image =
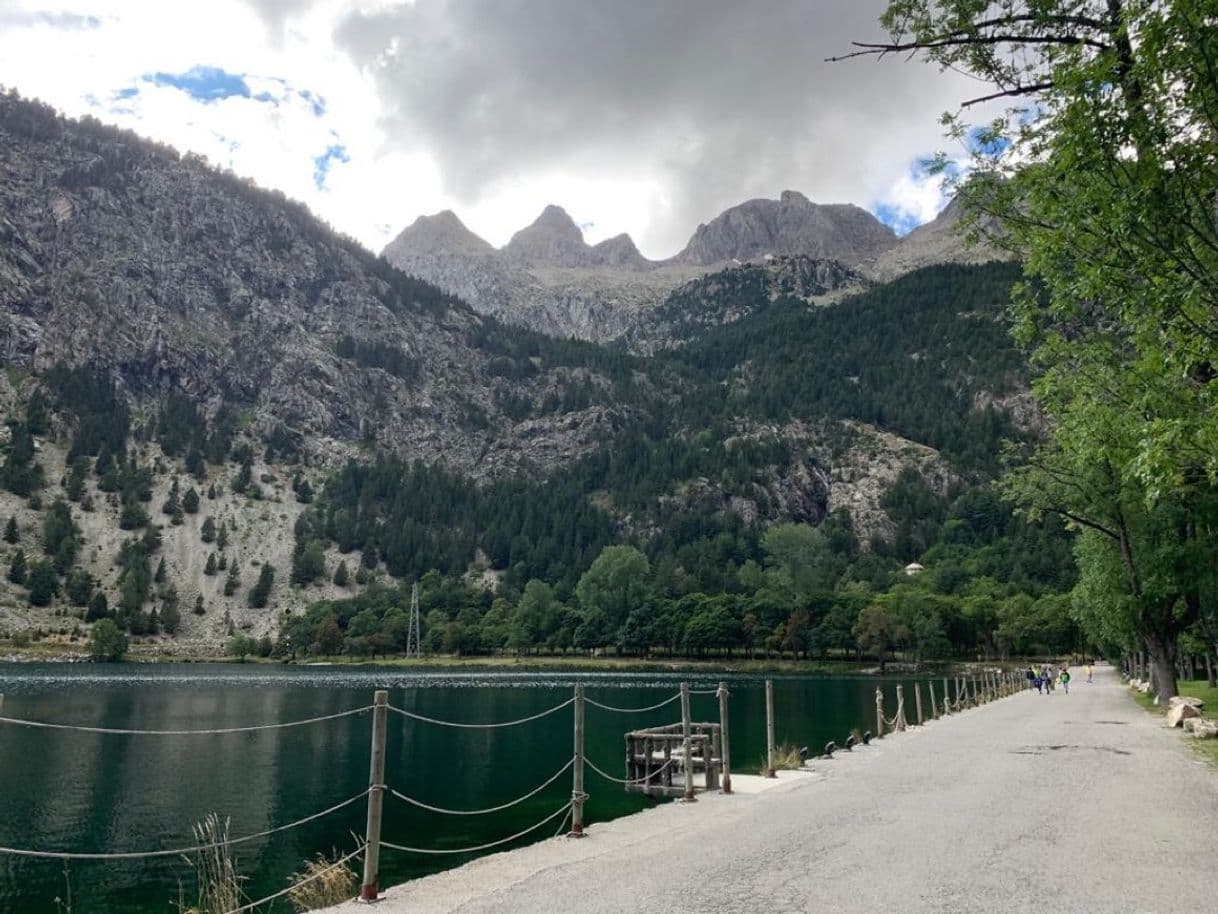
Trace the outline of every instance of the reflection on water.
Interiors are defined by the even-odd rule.
[[[304,817],[362,792],[367,786],[370,716],[366,713],[301,727],[234,734],[183,736],[125,736],[0,726],[0,846],[88,852],[156,849],[191,845],[191,825],[213,811],[231,820],[232,836],[250,834]],[[370,705],[375,688],[389,689],[390,703],[432,718],[491,723],[525,717],[565,701],[575,682],[584,682],[588,696],[616,706],[654,705],[686,678],[698,689],[713,689],[717,679],[687,674],[641,673],[410,671],[398,668],[136,665],[88,666],[0,664],[0,692],[6,717],[128,729],[182,729],[252,725],[310,718]],[[440,728],[390,714],[386,783],[433,805],[460,809],[490,807],[527,793],[564,765],[572,753],[569,709],[519,727],[493,730]],[[874,678],[774,677],[778,741],[818,747],[874,720]],[[171,858],[132,862],[74,862],[69,869],[76,911],[103,914],[175,911],[180,890],[191,902],[194,880],[185,860]],[[538,821],[568,802],[571,784],[564,778],[514,809],[486,817],[444,817],[385,798],[385,839],[420,847],[466,847],[500,839]],[[361,801],[319,821],[234,848],[251,899],[286,887],[289,875],[316,853],[351,849],[353,833],[363,832],[364,806]],[[0,912],[51,914],[66,886],[62,863],[0,855]],[[762,677],[730,676],[733,762],[736,770],[758,770],[764,753]],[[622,776],[625,731],[680,719],[675,704],[644,715],[623,715],[587,708],[586,754],[606,772]],[[588,823],[638,811],[649,803],[588,773]],[[382,856],[382,883],[390,884],[464,862],[468,857],[411,857],[387,851]],[[711,694],[693,697],[695,719],[717,719],[717,701]],[[549,837],[558,825],[552,823],[527,840]]]

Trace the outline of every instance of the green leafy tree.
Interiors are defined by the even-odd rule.
[[[293,558],[290,579],[293,586],[305,586],[325,577],[326,573],[324,549],[321,542],[314,540],[295,552]]]
[[[1129,0],[1052,0],[1042,3],[979,4],[966,0],[891,0],[882,20],[891,37],[858,53],[917,52],[941,67],[960,69],[992,85],[986,97],[1014,99],[1013,108],[977,133],[956,120],[955,134],[970,137],[981,161],[965,192],[976,230],[995,219],[997,241],[1021,257],[1030,280],[1015,298],[1016,338],[1029,350],[1039,374],[1033,392],[1054,421],[1053,433],[1008,491],[1031,512],[1057,511],[1087,533],[1079,540],[1080,588],[1100,601],[1079,619],[1093,639],[1124,633],[1125,645],[1148,651],[1157,695],[1164,700],[1176,693],[1176,641],[1199,617],[1204,587],[1218,556],[1210,515],[1218,470],[1218,413],[1212,407],[1212,382],[1218,374],[1218,338],[1212,318],[1218,307],[1218,229],[1215,218],[1218,86],[1218,43],[1210,0],[1146,3]]]
[[[159,615],[160,628],[163,632],[170,635],[176,634],[181,622],[178,593],[174,587],[168,587],[162,595],[162,603]]]
[[[114,662],[121,661],[125,655],[128,646],[126,636],[112,619],[104,618],[95,623],[92,628],[89,641],[90,653],[94,661],[105,662]]]
[[[257,640],[245,634],[239,633],[234,635],[228,640],[227,653],[238,661],[243,662],[250,656],[258,653],[259,645]]]
[[[79,547],[79,530],[73,519],[67,502],[62,499],[56,499],[49,508],[44,519],[43,532],[44,553],[53,558],[58,573],[64,574],[74,561]]]
[[[606,546],[577,583],[576,592],[584,617],[581,625],[583,646],[592,647],[615,642],[617,631],[626,620],[631,610],[647,603],[650,595],[650,565],[645,555],[632,546]]]
[[[904,624],[892,616],[881,605],[873,604],[863,609],[855,623],[853,632],[860,649],[879,658],[881,674],[883,673],[890,653],[910,639],[910,631]]]

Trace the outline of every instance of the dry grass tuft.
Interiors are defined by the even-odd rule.
[[[799,754],[800,748],[790,744],[783,744],[775,746],[774,754],[774,766],[776,770],[785,769],[798,769],[803,767]]]
[[[197,883],[197,903],[189,908],[179,904],[180,914],[220,914],[240,907],[244,901],[240,886],[243,879],[236,871],[236,866],[228,845],[229,821],[226,817],[223,821],[213,813],[195,825],[193,830],[198,847],[194,859],[188,861],[194,869]]]
[[[359,874],[346,863],[335,865],[334,861],[342,855],[335,852],[333,860],[320,853],[314,860],[307,862],[302,870],[291,875],[289,881],[294,884],[309,879],[306,883],[296,886],[287,894],[298,912],[311,911],[344,903],[355,897],[359,882]]]

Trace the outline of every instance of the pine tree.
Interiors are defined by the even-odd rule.
[[[207,576],[214,576],[217,570],[217,565],[215,553],[213,552],[208,555],[204,571]]]
[[[208,489],[207,496],[209,500],[214,500],[217,498],[217,494],[216,489],[214,484],[210,484]]]
[[[195,615],[201,615],[205,614],[204,602],[202,593],[199,593],[196,598],[193,611]]]
[[[235,561],[230,568],[223,589],[225,596],[231,596],[240,586],[240,579]]]
[[[166,578],[166,563],[164,557],[162,557],[159,562],[153,578],[154,582],[159,584],[165,582]]]
[[[7,576],[9,581],[15,584],[24,584],[27,579],[27,560],[23,550],[17,549],[11,560]]]
[[[204,519],[200,533],[202,542],[206,543],[210,543],[214,541],[216,537],[216,529],[213,517],[209,516]]]
[[[100,589],[93,594],[89,604],[85,619],[86,622],[93,622],[109,616],[109,611],[108,602],[105,594]]]
[[[183,497],[182,504],[183,511],[188,514],[196,514],[199,508],[200,500],[197,490],[193,486],[188,488]]]
[[[349,581],[349,572],[345,560],[341,560],[336,570],[333,578],[333,582],[336,586],[345,587]]]
[[[163,514],[174,515],[179,513],[181,509],[180,504],[180,494],[179,481],[175,476],[168,497],[162,507]]]
[[[262,608],[267,605],[271,589],[273,585],[275,570],[273,566],[268,563],[264,563],[261,568],[258,580],[255,585],[250,591],[248,598],[249,605],[253,608]]]
[[[3,535],[5,542],[12,544],[19,542],[20,536],[18,525],[14,516],[10,516]]]
[[[34,563],[30,568],[28,577],[29,597],[30,604],[34,606],[48,606],[58,591],[58,579],[53,565],[47,560]]]
[[[226,523],[223,520],[220,524],[217,534],[216,543],[217,548],[223,551],[226,547],[228,543],[228,532]]]
[[[226,570],[228,566],[226,554],[220,552],[217,564],[217,569],[223,571],[221,570]]]

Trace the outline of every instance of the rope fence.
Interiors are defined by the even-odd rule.
[[[222,728],[183,729],[165,730],[135,729],[95,727],[0,717],[0,724],[20,726],[43,729],[61,730],[108,735],[141,736],[181,736],[233,734],[293,728],[362,714],[374,708],[370,705],[332,714],[281,723]]]
[[[589,698],[584,699],[585,703],[592,706],[609,712],[618,713],[645,713],[657,710],[679,700],[681,696],[679,691],[668,698],[654,705],[638,708],[625,708],[612,706],[598,702]]]
[[[491,842],[471,847],[457,848],[429,849],[412,847],[399,845],[385,841],[380,841],[380,846],[401,852],[429,855],[450,855],[474,853],[489,849],[510,843],[538,829],[552,821],[560,815],[570,811],[574,801],[569,801],[542,820],[511,836]]]
[[[470,855],[511,844],[559,820],[558,836],[570,825],[569,836],[582,837],[584,804],[590,798],[584,789],[584,768],[611,783],[652,793],[652,782],[676,763],[684,767],[684,800],[693,801],[691,715],[689,698],[693,695],[718,697],[719,725],[698,723],[696,727],[714,727],[713,751],[703,750],[699,757],[707,767],[706,789],[716,789],[709,774],[712,761],[722,769],[722,792],[731,793],[728,718],[729,691],[725,682],[714,689],[693,690],[683,683],[679,691],[659,702],[643,707],[619,707],[585,697],[583,684],[575,684],[573,696],[542,711],[510,721],[470,722],[435,718],[389,704],[387,690],[377,690],[373,704],[339,712],[280,723],[232,727],[158,730],[96,727],[0,717],[0,724],[61,731],[130,736],[183,736],[246,733],[292,728],[332,721],[372,712],[369,787],[347,799],[300,819],[240,837],[204,844],[143,851],[81,852],[0,847],[0,855],[61,860],[115,861],[187,856],[258,840],[306,825],[367,799],[367,825],[361,846],[290,887],[223,914],[239,914],[276,900],[362,855],[364,871],[359,897],[367,902],[379,897],[379,849],[429,856]],[[474,809],[447,808],[401,792],[386,784],[385,769],[388,712],[422,724],[456,729],[484,731],[518,727],[550,717],[571,707],[573,732],[572,754],[553,774],[521,796],[490,807]],[[409,806],[434,814],[464,817],[495,815],[534,800],[569,774],[572,778],[570,798],[543,818],[512,835],[476,845],[457,847],[420,847],[381,840],[382,802],[385,794]],[[674,724],[654,729],[681,746],[661,766],[642,777],[617,778],[585,756],[584,719],[586,705],[614,714],[646,714],[666,707],[681,701],[681,731],[672,738]],[[942,679],[942,700],[937,700],[934,681],[929,683],[931,718],[960,711],[1017,693],[1027,686],[1018,674],[983,670],[979,679],[954,678],[954,698],[947,678]],[[903,685],[896,685],[896,713],[885,715],[883,688],[876,688],[876,737],[908,729]],[[774,708],[772,680],[765,680],[767,774],[774,776]],[[635,763],[629,739],[650,738],[651,730],[628,733],[627,775]],[[914,683],[918,726],[924,724],[921,682]],[[699,731],[703,746],[710,745],[704,731]],[[833,743],[825,749],[831,756]]]

